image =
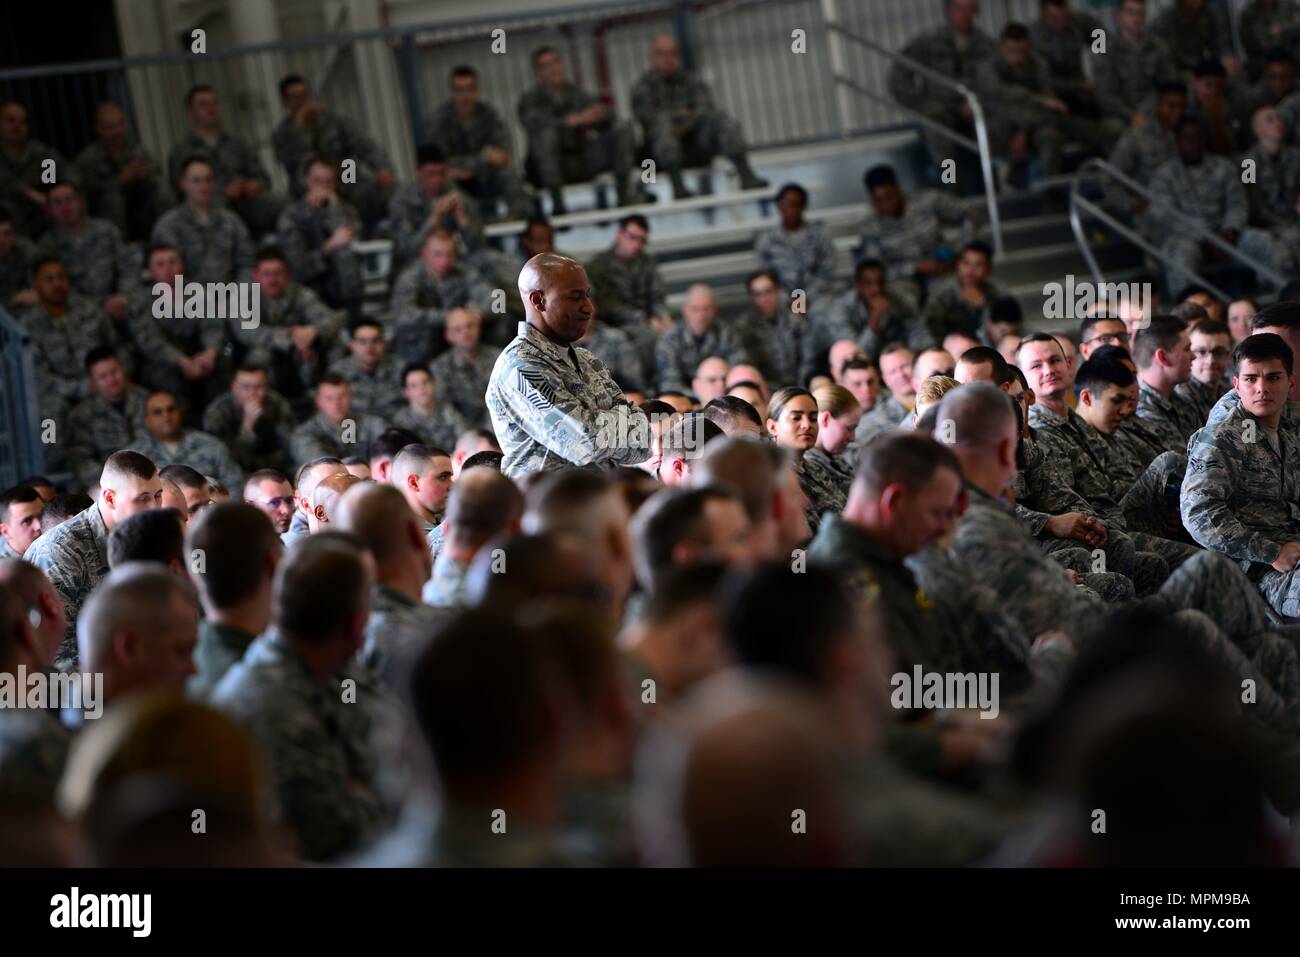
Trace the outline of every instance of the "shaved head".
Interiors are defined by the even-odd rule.
[[[355,485],[367,481],[346,472],[341,472],[322,479],[313,493],[312,501],[315,521],[320,524],[331,524],[334,519],[338,500],[342,494]]]
[[[553,252],[545,252],[533,257],[525,264],[519,276],[518,287],[525,306],[527,322],[552,342],[563,345],[578,341],[585,335],[596,315],[596,306],[591,297],[590,283],[585,270],[576,260]]]
[[[333,523],[337,530],[351,533],[362,543],[380,565],[404,553],[409,529],[413,527],[422,546],[424,537],[418,519],[400,492],[391,485],[361,482],[353,485],[342,494],[334,511]]]

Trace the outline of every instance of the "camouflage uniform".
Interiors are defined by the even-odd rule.
[[[1096,95],[1103,114],[1128,126],[1133,116],[1151,110],[1157,83],[1178,80],[1168,48],[1163,39],[1148,28],[1136,44],[1127,43],[1120,30],[1107,30],[1105,55],[1092,58]],[[1140,129],[1156,125],[1153,116]]]
[[[152,292],[152,285],[137,284],[131,292],[128,302],[127,329],[136,350],[140,381],[154,388],[165,389],[183,402],[193,384],[183,376],[178,361],[210,349],[219,357],[214,369],[214,378],[225,373],[227,364],[222,361],[227,343],[226,325],[220,316],[212,315],[192,316],[186,316],[182,303],[172,303],[172,317],[160,319],[153,314],[157,300]],[[164,293],[169,300],[174,297],[169,293]]]
[[[424,586],[421,599],[430,606],[453,608],[466,605],[465,580],[469,567],[469,562],[459,560],[447,552],[443,552],[435,562],[430,579]]]
[[[247,227],[234,213],[219,207],[210,208],[205,219],[201,219],[186,203],[166,212],[155,224],[151,242],[172,245],[179,250],[184,266],[184,276],[187,282],[215,282],[246,281],[254,264],[255,249]]]
[[[992,279],[985,280],[980,287],[986,299],[983,305],[976,306],[969,303],[963,298],[956,276],[945,280],[934,291],[928,302],[924,312],[925,326],[929,333],[931,343],[938,345],[948,333],[960,332],[973,337],[979,337],[989,316],[992,305],[997,299],[1007,295],[1007,291]]]
[[[1177,148],[1173,133],[1153,119],[1140,127],[1130,129],[1125,132],[1110,155],[1109,162],[1122,172],[1140,184],[1149,184],[1156,170],[1169,161],[1177,157]],[[1108,177],[1102,189],[1107,206],[1118,212],[1135,214],[1135,220],[1143,233],[1150,234],[1148,227],[1149,212],[1144,210],[1141,214],[1136,214],[1137,195]]]
[[[899,218],[883,218],[872,208],[867,211],[867,218],[855,250],[855,264],[872,257],[885,263],[890,284],[914,302],[920,302],[921,282],[915,271],[922,261],[953,253],[944,234],[944,226],[961,226],[961,231],[956,245],[961,245],[973,237],[973,216],[968,206],[959,198],[939,190],[922,190],[904,196],[903,210]]]
[[[425,198],[417,182],[397,187],[389,202],[389,222],[393,232],[395,262],[405,263],[417,257],[430,232],[435,228],[444,228],[457,235],[465,253],[474,254],[484,248],[484,239],[481,219],[477,206],[468,195],[449,184],[436,198]],[[462,206],[467,216],[467,224],[462,227],[454,215],[448,214],[435,223],[430,223],[430,216],[435,200],[452,191],[462,193]]]
[[[637,387],[642,388],[649,386],[650,382],[639,352],[631,339],[624,331],[594,320],[589,325],[588,333],[578,344],[591,352],[605,364],[616,381],[625,388]]]
[[[202,701],[207,699],[230,668],[243,659],[246,652],[257,636],[233,627],[204,619],[200,621],[198,628],[198,638],[193,657],[196,671],[187,681],[186,692],[189,697]]]
[[[385,585],[377,584],[372,593],[371,608],[359,660],[386,682],[394,685],[406,674],[435,632],[446,620],[447,616],[426,604],[420,603]]]
[[[62,670],[77,666],[78,656],[76,623],[82,607],[91,593],[108,573],[107,542],[109,533],[97,505],[93,505],[40,537],[27,549],[24,559],[43,571],[63,601],[67,615],[67,628],[54,665]]]
[[[455,407],[443,402],[437,402],[431,416],[424,416],[409,406],[403,407],[390,420],[394,427],[404,429],[416,435],[422,443],[446,450],[452,450],[461,433],[469,428]]]
[[[387,424],[381,419],[369,415],[351,414],[338,425],[331,424],[320,412],[293,430],[290,445],[291,456],[297,465],[319,457],[332,456],[342,459],[353,456],[367,457],[370,444],[387,429]],[[344,442],[343,426],[350,421],[355,425],[352,442]]]
[[[1021,129],[1029,133],[1029,147],[1035,154],[1043,175],[1051,176],[1061,173],[1063,147],[1068,140],[1078,140],[1101,145],[1102,139],[1099,125],[1077,116],[1062,114],[1049,109],[1040,102],[1040,97],[1057,95],[1047,64],[1040,56],[1033,55],[1021,68],[1012,68],[1000,56],[981,62],[976,70],[975,84],[986,111],[991,147],[998,155],[1005,155],[1012,135]]]
[[[440,355],[431,363],[430,368],[436,381],[440,401],[454,406],[469,428],[484,428],[490,426],[485,397],[500,350],[486,345],[480,345],[474,361],[467,360],[455,349],[450,349]]]
[[[1145,472],[1136,485],[1130,486],[1118,482],[1109,462],[1109,450],[1101,435],[1070,408],[1064,418],[1053,410],[1040,403],[1030,407],[1029,417],[1039,439],[1046,443],[1056,443],[1063,459],[1073,466],[1072,485],[1109,527],[1128,531],[1128,514],[1136,512],[1165,513],[1169,511],[1165,491],[1167,460],[1178,458],[1171,452],[1155,469]],[[1174,568],[1198,551],[1196,547],[1155,534],[1133,530],[1130,534],[1139,553],[1146,552],[1159,555],[1169,568]]]
[[[875,407],[861,417],[855,436],[853,445],[859,450],[880,434],[894,430],[899,420],[912,411],[894,396],[882,394],[878,399]]]
[[[113,404],[97,394],[74,407],[68,415],[66,449],[67,465],[79,483],[79,488],[87,489],[98,482],[105,459],[114,452],[130,447],[135,438],[144,433],[144,414],[147,389],[129,383],[121,404]]]
[[[1101,31],[1101,22],[1086,13],[1071,12],[1064,29],[1060,31],[1050,30],[1041,18],[1029,27],[1033,52],[1047,63],[1055,93],[1070,106],[1072,111],[1081,108],[1092,112],[1100,108],[1092,91],[1087,89],[1088,79],[1084,72],[1083,57],[1086,52],[1091,62],[1108,59],[1108,54],[1099,58],[1091,52],[1094,44],[1094,31]],[[1120,119],[1107,118],[1102,121],[1113,135],[1127,126],[1128,117]]]
[[[1245,191],[1240,179],[1240,169],[1227,159],[1207,153],[1199,166],[1188,169],[1178,156],[1158,168],[1148,186],[1153,198],[1151,209],[1152,226],[1167,238],[1161,250],[1173,260],[1166,277],[1171,289],[1181,289],[1192,281],[1189,274],[1201,270],[1204,260],[1200,239],[1189,237],[1183,216],[1196,222],[1213,234],[1233,229],[1239,232],[1236,248],[1250,260],[1284,273],[1290,269],[1291,253],[1268,233],[1247,226],[1248,210]],[[1183,215],[1178,218],[1167,211],[1172,208]]]
[[[1236,409],[1212,425],[1197,431],[1191,439],[1182,497],[1182,516],[1187,530],[1198,542],[1239,562],[1271,606],[1281,615],[1300,618],[1300,581],[1295,572],[1279,572],[1271,567],[1284,543],[1300,538],[1300,471],[1295,466],[1300,449],[1295,428],[1266,429],[1238,402]]]
[[[610,110],[601,126],[567,127],[562,123],[565,116],[587,109],[601,102],[600,98],[582,91],[572,84],[567,84],[556,94],[539,85],[522,96],[517,107],[518,118],[528,137],[528,153],[525,166],[537,186],[556,191],[566,183],[587,181],[606,169],[613,172],[621,206],[628,197],[628,186],[634,164],[634,135],[630,123],[615,121]]]
[[[44,208],[33,203],[27,196],[25,190],[43,191],[48,187],[42,180],[43,164],[46,159],[53,159],[55,182],[78,182],[79,174],[74,166],[56,149],[40,141],[29,139],[18,157],[11,156],[7,148],[0,147],[0,205],[6,206],[14,215],[16,231],[30,239],[38,239],[50,224]]]
[[[285,474],[291,474],[293,464],[288,453],[292,433],[296,425],[296,418],[287,399],[272,390],[268,392],[262,404],[262,412],[254,423],[252,432],[245,432],[242,427],[244,413],[242,407],[233,394],[225,392],[208,405],[203,414],[203,429],[222,442],[242,469],[249,473],[266,468],[275,469]]]
[[[23,235],[15,234],[14,244],[9,253],[0,258],[0,305],[13,311],[16,307],[10,302],[15,294],[31,286],[30,268],[35,259],[35,244]]]
[[[445,519],[440,516],[437,524],[428,523],[426,531],[426,539],[432,559],[436,564],[441,555],[445,545],[446,525]]]
[[[116,349],[119,344],[116,332],[107,316],[94,304],[83,298],[73,295],[68,300],[66,313],[57,319],[39,304],[31,307],[18,318],[31,338],[31,360],[36,379],[41,416],[55,419],[61,425],[70,405],[89,397],[89,389],[83,361],[85,354],[92,349],[103,346]]]
[[[461,118],[450,100],[434,111],[424,124],[429,140],[439,146],[447,157],[450,167],[471,171],[472,179],[462,182],[462,187],[480,199],[501,197],[508,202],[511,214],[517,218],[527,217],[531,211],[531,204],[518,174],[511,165],[497,166],[488,163],[482,156],[487,146],[511,151],[511,138],[504,120],[494,108],[481,101],[475,104],[474,111],[468,118]]]
[[[670,77],[664,77],[653,71],[646,71],[631,89],[631,109],[646,137],[646,148],[658,165],[670,173],[679,172],[685,166],[708,161],[720,154],[730,159],[739,166],[746,163],[745,144],[738,124],[732,116],[715,105],[708,85],[691,73],[680,69]]]
[[[620,329],[631,338],[645,367],[649,369],[655,366],[656,333],[645,321],[651,315],[670,315],[665,299],[665,288],[656,257],[644,252],[630,259],[620,258],[612,248],[592,258],[586,268],[599,320],[609,326]]]
[[[1238,32],[1246,57],[1252,67],[1263,70],[1265,54],[1275,46],[1294,51],[1300,24],[1300,5],[1293,0],[1275,0],[1267,5],[1259,0],[1252,0],[1239,15]]]
[[[789,291],[803,290],[809,303],[817,303],[830,295],[834,284],[835,250],[824,224],[813,221],[805,221],[798,232],[790,233],[781,225],[759,232],[754,245],[758,267],[775,273],[782,288]]]
[[[1156,390],[1143,381],[1139,380],[1139,393],[1136,416],[1142,425],[1154,435],[1163,451],[1170,451],[1180,454],[1186,454],[1188,438],[1201,424],[1195,420],[1196,410],[1174,393],[1168,400]]]
[[[273,388],[290,399],[297,398],[316,383],[332,351],[337,348],[342,318],[340,313],[327,307],[311,289],[290,282],[281,298],[262,297],[260,321],[256,327],[246,328],[237,318],[229,321],[228,334],[235,347],[235,361],[263,366],[269,370]],[[292,344],[291,329],[295,325],[312,325],[318,330],[315,361],[304,361]]]
[[[355,161],[355,183],[339,182],[339,192],[367,223],[376,222],[384,216],[386,198],[377,181],[377,172],[394,168],[390,158],[377,142],[362,132],[350,120],[331,111],[323,109],[317,112],[310,127],[295,124],[291,116],[285,116],[272,133],[272,144],[277,158],[286,170],[291,195],[297,198],[305,193],[303,166],[308,157],[317,156],[339,164],[348,159]]]
[[[101,142],[95,141],[84,147],[74,161],[81,177],[90,213],[112,222],[129,241],[147,239],[155,221],[170,205],[171,190],[161,181],[159,164],[137,143],[128,143],[120,154],[110,155]],[[149,171],[144,178],[123,184],[120,176],[125,166],[140,159],[149,165]]]
[[[929,29],[912,39],[902,49],[903,55],[951,79],[969,85],[972,81],[976,64],[997,55],[997,44],[988,34],[977,28],[959,42],[957,33],[946,24]],[[908,69],[902,62],[896,62],[891,69],[888,80],[890,94],[895,101],[947,127],[964,129],[968,125],[961,119],[960,108],[966,100],[947,86],[939,86],[920,74]],[[953,151],[953,141],[928,131],[923,135],[932,160],[936,165]]]
[[[811,335],[813,352],[819,359],[824,357],[832,344],[839,339],[853,339],[869,356],[878,357],[884,346],[897,341],[905,342],[913,349],[923,348],[930,340],[928,330],[918,321],[918,313],[910,301],[886,292],[891,307],[873,331],[869,306],[859,296],[856,289],[850,289],[833,299],[829,311],[813,317]]]
[[[1186,382],[1175,385],[1175,398],[1183,403],[1187,422],[1194,423],[1198,427],[1204,424],[1220,398],[1233,388],[1231,372],[1227,372],[1220,380],[1211,384],[1205,384],[1193,376]]]
[[[1285,710],[1289,704],[1278,697],[1283,687],[1295,691],[1295,651],[1269,632],[1262,602],[1253,602],[1250,586],[1223,557],[1202,551],[1174,571],[1153,601],[1156,606],[1179,615],[1192,641],[1200,644],[1222,665],[1255,682],[1258,693],[1257,713],[1279,724],[1290,720]],[[1077,640],[1085,637],[1086,623],[1095,620],[1099,608],[1091,591],[1072,586],[1061,568],[1043,557],[1009,510],[980,490],[968,485],[970,505],[957,527],[954,554],[966,567],[978,568],[1030,636],[1061,629]],[[1281,687],[1275,692],[1273,680]]]
[[[202,431],[186,429],[178,443],[163,443],[148,432],[143,432],[137,436],[133,444],[134,449],[149,458],[159,469],[172,464],[188,465],[204,475],[220,480],[234,496],[242,489],[244,475],[224,444],[214,436]]]
[[[434,277],[423,259],[417,259],[404,268],[394,284],[390,298],[389,340],[393,352],[409,363],[425,363],[445,348],[444,335],[446,314],[451,308],[463,307],[475,309],[487,318],[493,295],[492,289],[481,279],[459,263],[443,277]]]
[[[586,349],[559,346],[544,337],[537,329],[521,322],[519,335],[499,356],[485,397],[493,427],[504,454],[502,473],[513,480],[535,471],[553,471],[576,465],[634,465],[646,460],[650,453],[650,430],[646,414],[624,399],[605,366]]]
[[[47,231],[36,247],[35,258],[56,257],[65,265],[74,290],[98,303],[111,294],[127,292],[136,285],[139,269],[134,252],[124,244],[117,227],[105,219],[87,218],[79,235],[71,236],[54,227]]]
[[[1222,11],[1212,3],[1207,3],[1196,13],[1189,15],[1177,4],[1170,5],[1157,16],[1150,26],[1151,32],[1165,39],[1175,66],[1185,74],[1190,74],[1200,60],[1208,57],[1218,59],[1231,52],[1231,28]]]
[[[291,272],[296,281],[315,290],[327,304],[335,308],[357,307],[362,297],[361,265],[350,243],[327,254],[322,247],[336,229],[345,225],[351,226],[359,238],[363,225],[356,209],[341,201],[320,208],[312,207],[303,198],[287,207],[279,217],[276,229]]]
[[[716,320],[703,336],[696,336],[684,321],[675,322],[669,330],[661,335],[655,349],[655,360],[659,391],[675,390],[689,392],[698,364],[710,356],[718,356],[734,364],[741,352],[741,346],[732,328]]]
[[[809,348],[809,321],[782,307],[773,319],[762,319],[751,309],[746,310],[730,324],[729,333],[737,349],[733,363],[746,362],[756,366],[773,389],[783,385],[803,384],[811,373],[816,356]]]
[[[1014,513],[1049,558],[1083,576],[1085,584],[1108,602],[1121,601],[1128,597],[1130,588],[1140,596],[1152,594],[1168,576],[1168,566],[1159,556],[1138,551],[1119,523],[1107,522],[1084,496],[1073,487],[1074,477],[1069,451],[1049,438],[1045,442],[1035,429],[1023,443],[1024,465],[1016,481]],[[1048,518],[1076,511],[1104,521],[1107,536],[1103,549],[1106,572],[1093,572],[1092,552],[1080,548],[1078,540],[1056,538],[1045,530]]]
[[[826,511],[839,515],[845,507],[853,475],[838,457],[829,455],[816,446],[805,452],[798,462],[798,472],[801,486],[811,503],[807,510],[810,520],[810,528],[815,535]]]
[[[268,760],[281,823],[296,837],[303,858],[324,862],[356,848],[383,823],[386,814],[375,788],[376,764],[367,745],[371,733],[376,694],[371,678],[342,671],[322,682],[288,641],[273,631],[253,642],[242,659],[231,667],[212,692],[212,703],[244,725],[261,747]],[[344,703],[346,679],[355,681],[355,703]]]
[[[404,366],[397,357],[384,352],[378,365],[373,370],[365,370],[361,368],[355,356],[350,354],[332,365],[328,371],[346,378],[352,390],[352,410],[356,413],[390,420],[403,406],[401,373]]]
[[[53,710],[6,709],[0,712],[0,801],[6,808],[51,808],[65,767],[72,739],[72,733],[61,724]]]
[[[214,180],[213,202],[225,206],[224,188],[234,179],[253,179],[261,184],[262,191],[252,198],[240,198],[231,207],[251,232],[259,236],[273,230],[283,202],[269,193],[270,179],[255,150],[250,144],[224,131],[211,143],[191,130],[170,152],[168,159],[169,185],[178,188],[185,161],[192,157],[202,157],[211,164]],[[192,260],[187,256],[185,260],[188,265]]]
[[[1300,197],[1300,148],[1283,145],[1275,156],[1269,156],[1258,146],[1245,154],[1242,160],[1254,160],[1256,181],[1245,186],[1249,209],[1249,220],[1252,226],[1269,231],[1291,251],[1300,243],[1300,217],[1296,209],[1297,197]],[[1288,274],[1295,271],[1294,257],[1289,265]]]

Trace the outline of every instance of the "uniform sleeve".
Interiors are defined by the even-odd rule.
[[[535,441],[576,465],[606,464],[615,465],[635,465],[649,458],[650,427],[647,415],[630,402],[621,401],[609,410],[592,410],[587,408],[560,383],[540,372],[515,366],[504,371],[503,381],[494,380],[490,388],[495,390],[517,426]]]
[[[312,245],[305,233],[303,225],[295,214],[295,207],[291,206],[282,213],[277,224],[277,233],[291,273],[296,281],[306,284],[327,271],[326,257],[321,248]]]
[[[1224,164],[1225,213],[1220,229],[1240,231],[1247,227],[1248,219],[1248,206],[1245,189],[1231,163]]]
[[[420,270],[424,268],[418,259],[404,270],[394,285],[390,300],[391,323],[394,331],[409,326],[426,324],[435,327],[438,331],[438,338],[441,339],[441,330],[445,322],[445,309],[441,307],[423,307],[419,305]]]
[[[159,321],[152,313],[152,300],[146,296],[137,306],[128,318],[128,332],[138,347],[141,354],[154,360],[177,364],[184,355],[183,351],[168,340]]]
[[[655,370],[660,391],[674,390],[686,391],[686,384],[677,360],[677,350],[670,335],[662,335],[655,344]],[[731,354],[737,359],[744,358],[744,348],[736,347]]]
[[[1232,448],[1225,429],[1206,429],[1197,430],[1189,445],[1187,468],[1183,481],[1180,510],[1184,526],[1190,535],[1203,547],[1221,552],[1239,561],[1247,560],[1271,565],[1281,551],[1281,545],[1263,534],[1253,531],[1240,521],[1229,504],[1232,491],[1239,483],[1237,463],[1240,459],[1240,450]]]

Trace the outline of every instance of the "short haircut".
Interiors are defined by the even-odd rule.
[[[1177,122],[1175,128],[1175,134],[1180,135],[1186,128],[1196,128],[1205,131],[1206,127],[1206,122],[1194,114],[1184,114]]]
[[[662,442],[663,461],[667,461],[670,455],[680,454],[689,461],[697,460],[711,441],[725,437],[723,429],[709,418],[698,412],[684,414],[664,435]]]
[[[775,272],[769,269],[760,269],[749,274],[745,280],[745,288],[748,293],[754,282],[762,278],[768,278],[778,290],[782,285],[780,279]]]
[[[1123,324],[1123,320],[1113,315],[1103,313],[1103,314],[1086,316],[1080,323],[1078,333],[1080,343],[1089,339],[1088,335],[1096,325],[1105,322],[1118,322]]]
[[[43,487],[54,488],[54,484],[48,477],[38,474],[33,474],[20,479],[17,484],[29,486],[33,488]]]
[[[853,600],[834,571],[813,561],[797,572],[786,562],[771,562],[735,575],[725,584],[721,601],[723,629],[728,644],[741,664],[823,687],[830,679],[828,653],[833,641],[851,636],[856,624]]]
[[[1126,347],[1117,345],[1105,345],[1093,351],[1091,358],[1098,359],[1121,359],[1132,361],[1132,356],[1130,352]]]
[[[735,437],[710,443],[701,459],[694,466],[692,480],[701,484],[716,483],[730,487],[737,492],[751,521],[757,523],[768,522],[772,516],[773,497],[781,481],[781,469],[790,461],[786,452],[774,443],[759,438]]]
[[[52,497],[45,505],[41,514],[42,531],[47,531],[80,513],[95,504],[93,499],[85,493],[59,493]]]
[[[644,588],[653,593],[666,571],[674,566],[673,552],[683,541],[703,546],[707,532],[705,510],[711,501],[731,501],[743,506],[736,491],[729,487],[714,484],[697,486],[688,489],[665,488],[650,498],[638,512],[633,523],[634,560],[637,577]]]
[[[185,157],[182,161],[180,171],[182,177],[188,173],[189,168],[196,164],[205,165],[211,170],[214,167],[212,161],[206,156],[199,154],[192,154]]]
[[[1216,320],[1207,318],[1192,325],[1189,331],[1193,333],[1198,333],[1203,335],[1220,336],[1218,335],[1231,337],[1231,332],[1226,322],[1222,320]]]
[[[994,299],[990,307],[989,321],[995,323],[1009,324],[1019,327],[1023,322],[1023,312],[1019,303],[1013,296],[1002,296]]]
[[[1192,73],[1193,77],[1199,78],[1204,77],[1227,77],[1227,70],[1219,59],[1212,57],[1205,57],[1200,60],[1194,65]]]
[[[859,262],[855,270],[855,282],[861,279],[863,274],[868,271],[879,271],[882,275],[882,277],[887,275],[887,268],[885,264],[882,260],[875,258],[867,258]]]
[[[1259,311],[1253,318],[1251,322],[1252,331],[1266,328],[1283,328],[1294,332],[1300,330],[1300,302],[1288,300],[1284,300],[1274,303]]]
[[[1080,365],[1076,374],[1074,389],[1076,395],[1087,389],[1095,395],[1104,392],[1109,384],[1126,389],[1136,381],[1136,375],[1124,364],[1113,357],[1102,357],[1095,354]]]
[[[479,468],[491,468],[501,472],[504,455],[500,451],[485,450],[475,453],[466,458],[461,465],[461,475],[472,469]]]
[[[341,387],[346,387],[350,389],[350,384],[347,378],[339,373],[326,373],[317,381],[317,392],[322,386]]]
[[[624,229],[629,225],[635,225],[648,233],[650,228],[647,218],[640,214],[630,214],[620,219],[618,224],[620,229]]]
[[[775,201],[779,203],[785,194],[793,192],[798,195],[805,206],[808,204],[809,197],[806,189],[797,183],[789,182],[780,187],[775,195]]]
[[[762,430],[763,424],[762,419],[753,405],[737,396],[725,395],[711,400],[704,407],[701,413],[705,418],[713,422],[725,431],[738,424],[742,420],[750,423]]]
[[[450,73],[450,78],[453,79],[460,77],[468,77],[476,79],[478,75],[476,70],[471,66],[464,63],[453,68]]]
[[[0,493],[0,523],[8,523],[10,516],[10,508],[16,504],[29,504],[42,499],[35,489],[27,485],[16,485]]]
[[[1284,339],[1273,333],[1255,333],[1239,341],[1233,352],[1234,368],[1239,370],[1243,361],[1261,362],[1273,359],[1280,360],[1289,375],[1294,371],[1294,353]]]
[[[440,147],[435,144],[427,143],[419,147],[416,152],[416,168],[428,164],[439,165],[447,162],[447,156]]]
[[[317,466],[327,464],[343,467],[342,459],[334,456],[321,456],[303,463],[299,468],[294,477],[294,488],[297,489],[302,484],[303,478],[307,475],[309,471]]]
[[[958,357],[958,361],[964,362],[970,365],[981,365],[988,364],[992,366],[994,381],[1001,384],[1007,380],[1007,362],[998,350],[990,347],[981,345],[968,349]]]
[[[677,411],[672,405],[659,399],[649,399],[638,404],[638,408],[648,416],[665,415],[678,415]]]
[[[129,562],[113,569],[91,594],[76,623],[80,663],[83,669],[91,672],[102,671],[115,635],[125,627],[149,642],[171,624],[172,600],[176,595],[193,606],[195,597],[192,587],[161,564],[153,562]]]
[[[245,481],[245,489],[252,485],[262,482],[272,482],[278,484],[290,482],[288,477],[278,470],[268,468],[264,468],[249,474]]]
[[[599,515],[592,506],[611,492],[616,490],[611,478],[602,472],[575,468],[551,474],[528,489],[526,514],[530,531],[571,533],[589,539],[597,530],[594,523]]]
[[[116,353],[111,346],[98,346],[86,352],[83,362],[84,369],[88,372],[97,364],[108,359],[118,359]]]
[[[105,463],[101,478],[101,486],[107,485],[108,480],[118,477],[129,477],[146,481],[158,474],[158,470],[152,461],[140,453],[130,450],[121,450],[110,455]]]
[[[1010,22],[1004,28],[1000,36],[1000,40],[1015,42],[1030,42],[1031,36],[1029,30],[1024,24],[1017,22]]]
[[[1155,90],[1158,98],[1169,96],[1178,96],[1184,98],[1188,96],[1187,88],[1184,84],[1174,80],[1160,80],[1155,85]]]
[[[156,562],[166,565],[175,562],[185,566],[184,537],[185,519],[177,509],[162,508],[143,511],[125,518],[114,527],[108,537],[107,550],[109,567],[114,568],[130,562]]]
[[[1056,345],[1063,355],[1067,355],[1060,338],[1050,333],[1044,332],[1036,332],[1022,338],[1017,345],[1016,350],[1017,357],[1022,348],[1028,344],[1037,343],[1050,343]]]
[[[368,450],[370,462],[383,458],[392,458],[404,447],[421,443],[419,437],[407,430],[392,428],[384,431],[372,441]]]
[[[278,261],[287,266],[287,259],[286,255],[282,249],[274,245],[260,247],[255,256],[255,265],[259,265],[265,261]]]
[[[960,255],[964,255],[968,252],[974,252],[983,255],[990,264],[992,264],[994,257],[992,248],[986,242],[979,240],[972,240],[961,247]]]
[[[1189,325],[1208,320],[1210,315],[1207,309],[1198,303],[1191,301],[1183,301],[1171,308],[1168,314],[1182,320]]]
[[[871,494],[878,494],[891,484],[900,483],[911,490],[927,485],[939,468],[948,468],[960,477],[962,473],[960,463],[950,448],[929,437],[905,432],[889,432],[877,438],[862,449],[854,482]]]
[[[905,351],[914,356],[917,354],[904,342],[900,341],[896,341],[887,344],[881,349],[878,358],[880,360],[887,356],[898,352]]]
[[[484,469],[480,472],[468,477],[463,469],[461,476],[449,495],[446,516],[449,534],[462,533],[476,543],[482,543],[506,530],[523,512],[524,498],[516,484],[498,471]]]
[[[875,371],[879,375],[879,367],[877,361],[871,357],[854,356],[844,362],[841,367],[840,372],[841,376],[850,371]]]
[[[556,732],[547,690],[549,679],[543,646],[513,620],[498,612],[474,609],[459,614],[427,645],[415,664],[410,682],[414,714],[430,746],[440,783],[453,798],[479,799],[501,781],[510,779],[518,769],[543,758]]]
[[[201,93],[210,92],[215,92],[214,88],[210,85],[205,83],[199,83],[190,87],[185,96],[185,103],[187,108],[191,106],[194,98]]]
[[[1014,434],[1018,435],[1022,419],[1019,409],[1008,394],[990,383],[974,382],[962,386],[945,395],[940,406],[939,421],[952,420],[952,448],[989,448],[1000,436],[1007,423],[1012,425]]]
[[[273,525],[266,515],[255,506],[236,502],[222,502],[202,510],[189,527],[187,543],[191,554],[202,554],[204,563],[202,574],[195,575],[197,586],[208,604],[218,609],[231,607],[253,595],[264,582],[266,557],[279,552],[281,543]]]
[[[646,600],[642,620],[649,625],[665,625],[685,610],[701,603],[714,604],[718,601],[722,587],[730,572],[727,566],[719,562],[705,561],[683,566],[672,566],[664,569]]]
[[[358,318],[349,325],[349,336],[354,337],[358,330],[367,327],[371,327],[376,329],[383,335],[385,330],[383,324],[373,317],[362,316]]]
[[[419,363],[407,363],[401,371],[400,382],[404,389],[407,383],[407,379],[411,373],[421,372],[429,376],[431,379],[434,378],[433,373],[427,365]]]
[[[301,75],[295,74],[288,74],[281,79],[278,86],[279,92],[282,98],[286,95],[288,88],[294,85],[307,83]]]
[[[896,173],[892,167],[884,164],[868,168],[864,174],[863,180],[865,189],[869,193],[882,186],[893,186],[897,187],[898,183]]]
[[[1181,319],[1168,315],[1152,316],[1147,326],[1138,330],[1133,338],[1132,347],[1133,358],[1139,369],[1145,370],[1154,362],[1157,351],[1162,349],[1168,351],[1175,348],[1181,335],[1187,328],[1187,323]]]
[[[267,367],[256,363],[246,361],[240,363],[234,370],[236,375],[243,374],[258,374],[264,376],[269,380],[270,376]]]
[[[273,581],[273,619],[280,631],[291,638],[312,643],[323,643],[339,634],[347,620],[363,611],[368,603],[369,582],[361,545],[354,537],[335,531],[317,533],[297,541],[279,563]]]
[[[558,56],[558,52],[555,47],[548,45],[544,45],[535,49],[530,56],[530,63],[535,65],[538,60],[544,56],[550,54]]]
[[[174,484],[183,489],[206,489],[209,483],[206,476],[189,466],[181,464],[175,464],[164,467],[159,473],[161,478]]]
[[[394,477],[401,475],[417,475],[422,474],[429,469],[436,458],[443,457],[450,459],[450,454],[443,449],[428,445],[420,444],[412,444],[404,447],[394,456],[392,467],[392,473]]]

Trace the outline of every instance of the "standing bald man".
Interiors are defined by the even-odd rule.
[[[647,416],[625,398],[604,364],[589,351],[573,344],[585,334],[597,312],[586,271],[578,262],[556,253],[541,253],[527,261],[517,282],[527,316],[516,337],[496,360],[485,400],[503,453],[502,473],[515,480],[528,473],[591,465],[607,468],[640,463],[650,456],[651,433]]]

